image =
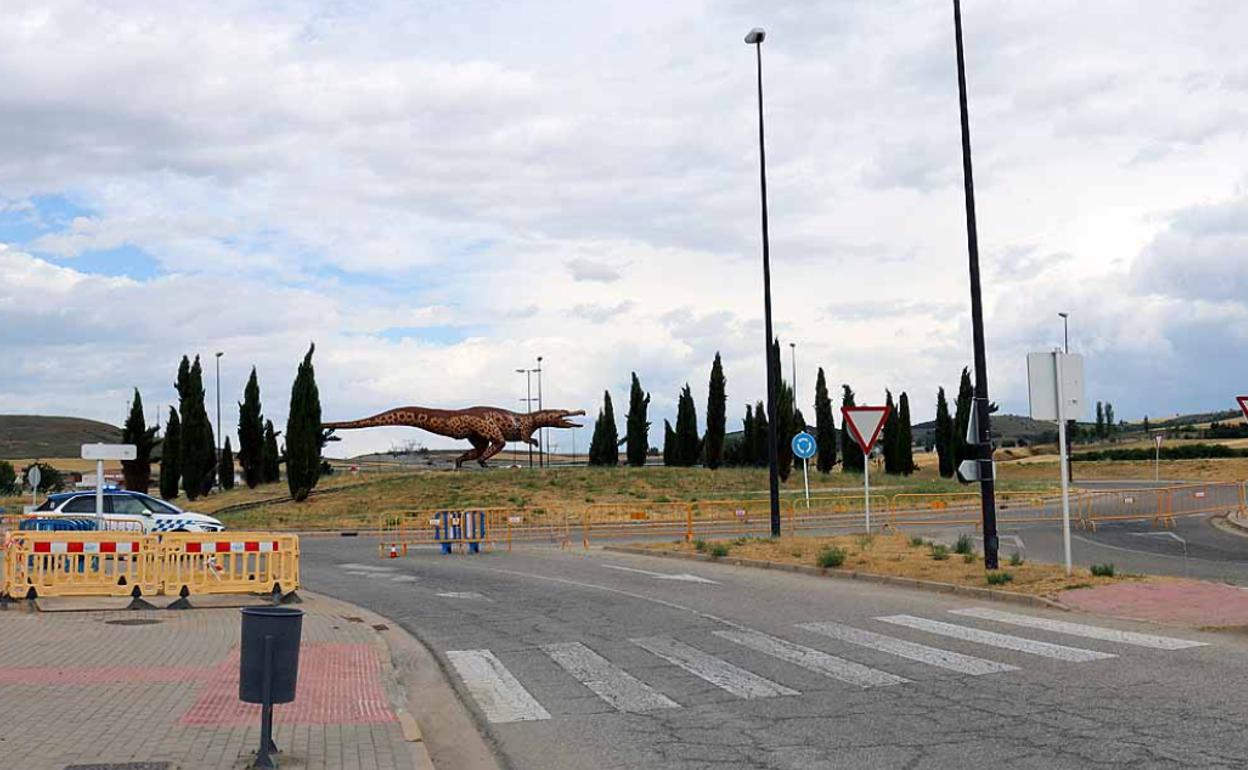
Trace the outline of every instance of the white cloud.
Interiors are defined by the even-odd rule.
[[[150,406],[171,399],[172,370],[182,352],[225,350],[225,405],[255,362],[271,414],[284,421],[285,390],[308,340],[314,339],[327,416],[350,418],[400,403],[520,405],[523,368],[544,355],[546,402],[594,411],[605,387],[623,397],[631,370],[654,395],[655,424],[673,412],[677,388],[689,381],[701,400],[712,355],[722,352],[734,406],[762,395],[762,310],[753,57],[740,36],[755,24],[764,27],[775,333],[797,343],[799,385],[809,392],[818,366],[871,402],[906,389],[917,421],[931,413],[936,385],[950,386],[971,357],[956,92],[949,7],[917,0],[743,2],[588,4],[564,0],[444,4],[308,2],[263,6],[227,0],[189,15],[171,4],[14,0],[0,10],[0,242],[0,322],[15,378],[0,385],[6,410],[66,412],[119,421],[131,386],[140,385]],[[1067,309],[1095,391],[1123,414],[1217,407],[1243,360],[1248,212],[1244,202],[1247,5],[1221,0],[1179,17],[1162,4],[1063,0],[966,8],[967,58],[993,398],[1024,412],[1023,353],[1052,345],[1061,333],[1054,313]],[[131,248],[151,257],[154,272],[107,278],[100,253]],[[335,451],[387,447],[393,437],[354,432]],[[58,219],[47,198],[69,199],[80,212]]]

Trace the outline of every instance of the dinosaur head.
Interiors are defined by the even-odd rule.
[[[548,409],[534,412],[532,416],[534,427],[565,428],[578,428],[582,426],[567,419],[569,417],[586,415],[584,410],[570,410]]]

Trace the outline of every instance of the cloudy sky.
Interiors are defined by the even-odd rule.
[[[732,422],[764,389],[753,50],[741,41],[749,27],[763,25],[775,322],[783,343],[796,342],[801,403],[811,403],[816,366],[876,404],[887,387],[910,392],[916,420],[930,418],[937,386],[954,387],[971,349],[951,5],[943,0],[472,1],[100,2],[4,0],[0,15],[0,412],[80,415],[120,423],[133,386],[141,389],[150,414],[170,400],[179,355],[220,351],[227,426],[250,366],[258,367],[267,415],[282,426],[295,365],[312,340],[326,419],[353,419],[397,404],[522,406],[525,367],[544,355],[546,405],[595,411],[609,388],[622,424],[630,370],[653,392],[654,444],[686,380],[702,402],[714,351],[725,357]],[[1248,389],[1248,30],[1248,5],[1238,0],[1011,0],[966,0],[964,8],[992,396],[1008,411],[1026,413],[1025,354],[1061,343],[1060,309],[1071,312],[1072,348],[1086,355],[1090,400],[1111,400],[1122,418],[1234,407],[1233,394]],[[400,428],[350,433],[334,453],[382,449],[418,436]]]

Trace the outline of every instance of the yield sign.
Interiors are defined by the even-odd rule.
[[[869,453],[877,440],[889,414],[889,407],[852,406],[842,408],[844,424],[865,454]]]
[[[1241,408],[1245,415],[1245,418],[1248,419],[1248,396],[1238,396],[1237,400]]]

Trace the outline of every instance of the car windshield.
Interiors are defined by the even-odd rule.
[[[141,501],[149,510],[156,514],[163,515],[175,515],[179,513],[177,509],[161,501],[148,497],[143,498],[133,498]]]
[[[56,502],[51,499],[47,499],[34,510],[39,511],[49,511],[54,510],[56,506]]]

